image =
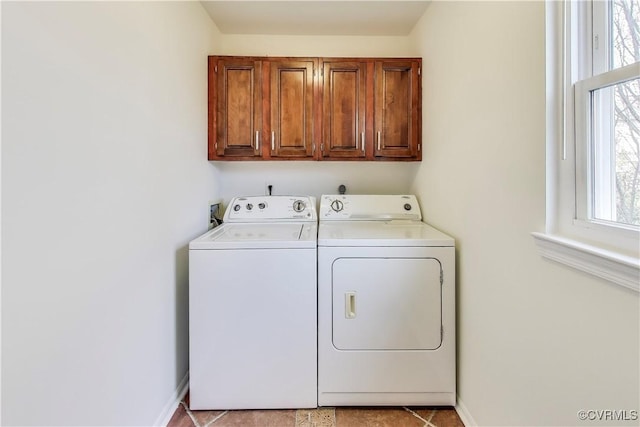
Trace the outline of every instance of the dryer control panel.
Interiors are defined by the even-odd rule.
[[[319,220],[355,220],[362,220],[371,221],[380,220],[384,221],[395,220],[413,220],[418,221],[422,220],[421,211],[417,199],[414,195],[322,195],[321,198]]]
[[[313,196],[246,196],[244,197],[236,197],[231,200],[225,213],[224,218],[224,222],[266,222],[289,221],[317,221],[316,200]]]

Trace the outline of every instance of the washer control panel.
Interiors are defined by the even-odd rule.
[[[236,197],[232,199],[225,213],[224,218],[224,222],[265,222],[290,221],[294,220],[299,221],[317,221],[316,198],[309,196],[246,196],[244,197]]]
[[[319,216],[319,220],[366,220],[370,221],[375,220],[422,220],[421,211],[417,200],[414,195],[323,195],[321,198]]]

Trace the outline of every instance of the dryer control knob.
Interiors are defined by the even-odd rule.
[[[412,207],[409,203],[405,203],[407,204],[404,204],[404,208],[406,211],[410,211],[412,208]]]
[[[239,204],[235,204],[237,205],[234,205],[233,210],[236,212],[240,210],[241,206]]]
[[[343,210],[344,206],[342,201],[336,199],[336,200],[333,201],[330,206],[331,206],[332,210],[336,212],[339,212]]]

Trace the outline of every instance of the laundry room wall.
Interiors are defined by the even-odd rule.
[[[207,201],[218,196],[219,171],[206,160],[207,55],[213,52],[220,34],[199,2],[2,2],[2,425],[150,425],[162,423],[173,412],[177,389],[185,383],[188,366],[187,315],[187,242],[207,229]]]
[[[459,405],[468,419],[480,425],[508,426],[541,425],[551,426],[592,425],[591,421],[580,422],[576,413],[582,409],[638,410],[640,384],[639,367],[639,301],[637,293],[541,258],[529,232],[545,230],[545,27],[544,2],[432,2],[411,35],[423,60],[423,158],[412,189],[420,198],[426,220],[457,239],[458,383]],[[613,423],[619,425],[638,425],[636,421]]]
[[[412,162],[276,161],[256,162],[211,162],[221,174],[221,191],[225,202],[235,195],[259,195],[266,194],[266,184],[273,184],[273,194],[308,194],[318,197],[322,194],[336,194],[339,185],[344,183],[349,193],[385,193],[398,194],[407,192],[418,168],[418,163]],[[414,56],[413,47],[408,36],[307,36],[267,35],[239,35],[227,34],[222,36],[221,42],[216,49],[216,54],[225,55],[340,57],[391,57]]]

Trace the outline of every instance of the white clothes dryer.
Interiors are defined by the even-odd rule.
[[[190,408],[195,410],[216,409],[304,408],[317,406],[317,214],[314,197],[276,196],[234,197],[225,213],[223,224],[189,243]]]
[[[456,401],[455,291],[455,256],[454,239],[424,223],[415,196],[405,195],[323,195],[320,202],[318,248],[318,405],[323,406],[348,405],[454,405]]]

